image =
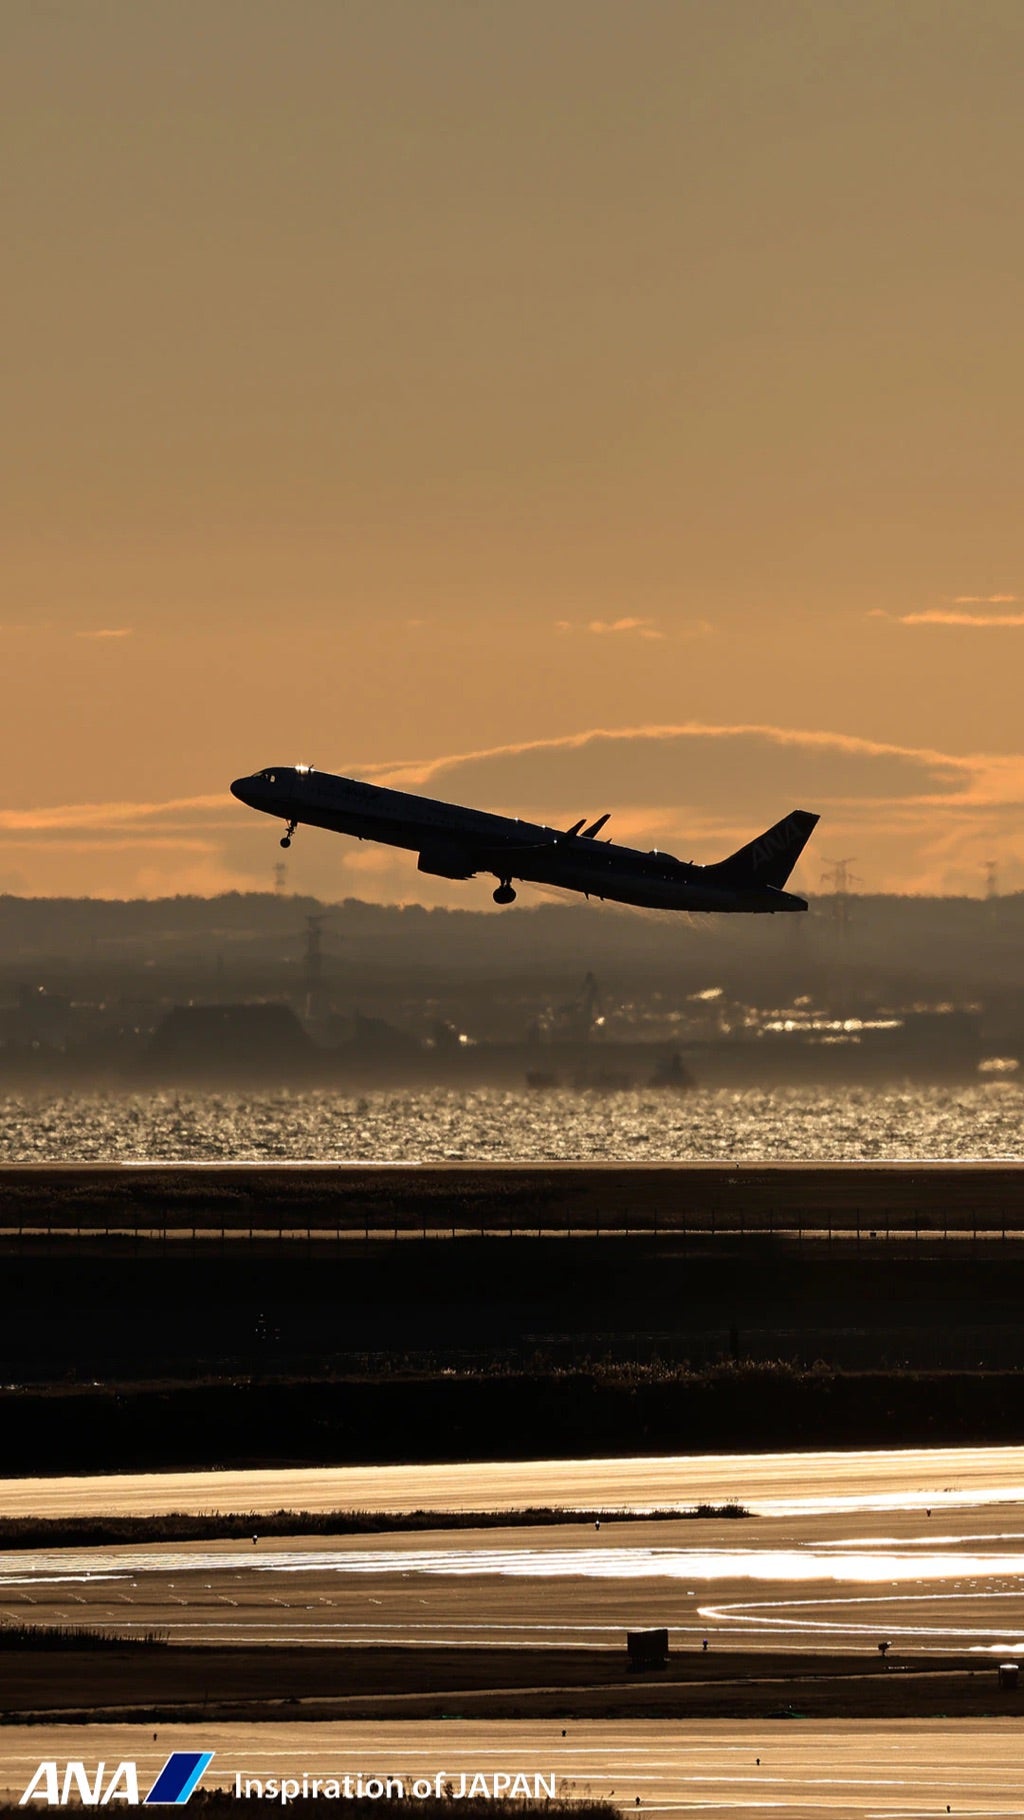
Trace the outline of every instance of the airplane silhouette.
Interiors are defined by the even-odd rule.
[[[598,838],[611,812],[586,825],[585,816],[564,831],[325,773],[307,765],[272,766],[231,783],[232,794],[248,806],[281,819],[287,824],[280,846],[288,848],[300,823],[417,852],[420,872],[459,881],[484,873],[498,878],[493,900],[502,907],[516,901],[513,880],[564,887],[594,898],[650,908],[700,912],[763,913],[807,910],[807,901],[783,889],[819,817],[797,809],[726,859],[703,867],[656,850],[645,853]]]

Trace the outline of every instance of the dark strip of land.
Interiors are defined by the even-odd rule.
[[[624,1650],[581,1650],[332,1648],[172,1648],[0,1657],[0,1705],[9,1724],[34,1719],[146,1721],[375,1718],[649,1717],[700,1718],[965,1716],[997,1713],[1020,1718],[1024,1711],[1024,1689],[999,1688],[996,1664],[968,1658],[858,1654],[809,1654],[688,1649],[671,1654],[666,1668],[630,1674]]]
[[[0,1349],[0,1416],[6,1474],[122,1470],[493,1458],[523,1458],[810,1447],[1018,1443],[1024,1434],[1019,1375],[1024,1362],[1024,1166],[919,1165],[402,1168],[19,1168],[0,1171],[0,1256],[6,1289]],[[306,1239],[307,1232],[349,1233],[345,1242]],[[222,1226],[233,1242],[192,1236]]]
[[[310,1163],[291,1167],[256,1164],[178,1165],[9,1165],[0,1170],[0,1229],[139,1231],[215,1228],[233,1232],[309,1229],[370,1233],[422,1231],[772,1231],[791,1228],[875,1230],[1024,1230],[1024,1166],[1011,1163],[685,1163],[669,1165],[440,1164],[385,1166]]]
[[[496,1375],[379,1378],[0,1392],[0,1418],[7,1476],[76,1472],[385,1463],[492,1459],[497,1435],[508,1459],[606,1457],[642,1452],[665,1454],[805,1448],[1018,1444],[1024,1429],[1017,1372],[844,1372],[773,1364],[725,1365],[702,1372],[660,1366]]]
[[[1024,1363],[1020,1310],[1024,1292],[1024,1240],[973,1244],[881,1241],[848,1248],[775,1236],[695,1236],[663,1233],[542,1239],[531,1236],[392,1241],[379,1238],[317,1248],[289,1241],[267,1248],[205,1242],[134,1248],[131,1239],[0,1239],[5,1315],[0,1327],[0,1383],[30,1392],[48,1383],[56,1395],[103,1396],[142,1383],[176,1398],[183,1382],[231,1384],[241,1413],[254,1382],[377,1382],[393,1408],[395,1383],[428,1377],[545,1379],[583,1372],[597,1384],[616,1376],[678,1376],[684,1384],[725,1358],[744,1363],[782,1360],[854,1371],[879,1367],[922,1369],[1020,1368]]]

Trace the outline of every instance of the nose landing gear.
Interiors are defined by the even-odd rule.
[[[503,879],[493,893],[493,900],[497,905],[504,906],[511,904],[516,900],[517,893],[509,880]]]
[[[280,846],[284,849],[290,848],[297,824],[294,820],[288,822],[286,833],[280,840]]]

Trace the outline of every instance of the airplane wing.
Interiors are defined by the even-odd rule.
[[[482,869],[489,870],[518,855],[531,854],[553,851],[572,842],[584,828],[585,816],[567,830],[553,834],[550,839],[539,842],[515,842],[511,840],[503,846],[488,848],[472,847],[472,855]],[[609,818],[605,815],[593,828],[598,829]],[[589,839],[589,830],[582,836]]]

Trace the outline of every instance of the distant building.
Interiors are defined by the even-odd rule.
[[[170,1083],[200,1081],[295,1083],[318,1078],[322,1072],[322,1053],[306,1034],[293,1010],[284,1004],[245,1003],[174,1007],[155,1030],[142,1059],[141,1070],[148,1082]]]
[[[52,992],[41,986],[22,984],[17,988],[17,1006],[2,1012],[2,1033],[4,1041],[24,1046],[62,1051],[67,1047],[72,1019],[72,1002],[69,996]]]

